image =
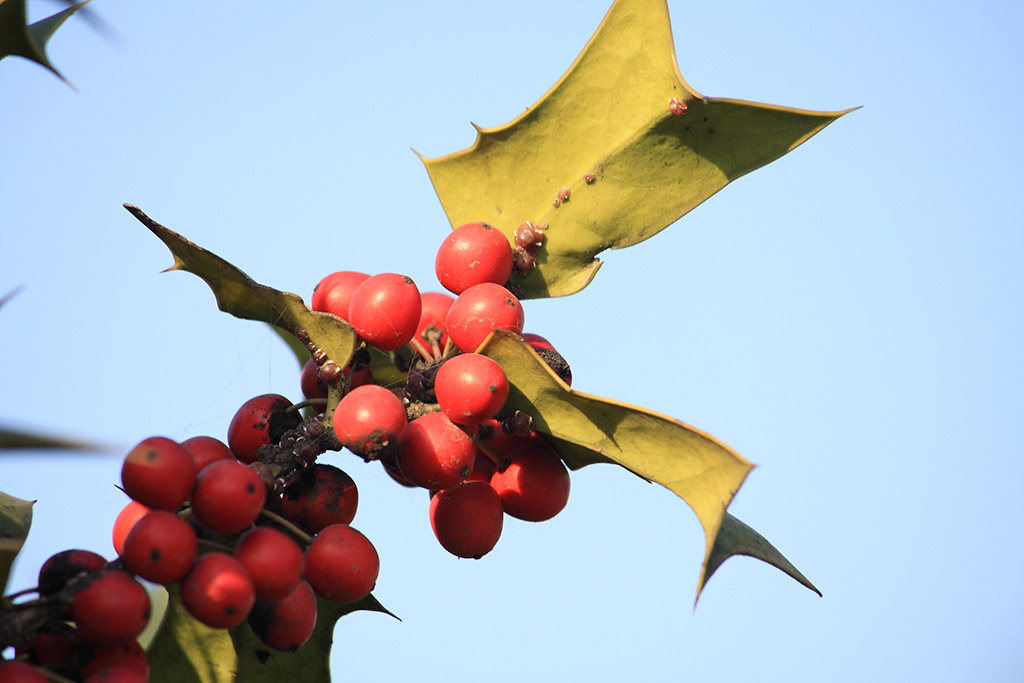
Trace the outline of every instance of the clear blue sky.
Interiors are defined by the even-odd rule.
[[[547,524],[508,523],[496,550],[479,562],[455,560],[436,544],[427,521],[427,494],[399,488],[377,468],[340,453],[329,458],[357,479],[362,502],[354,524],[375,542],[383,561],[376,596],[405,621],[363,613],[341,620],[336,633],[336,680],[1020,681],[1024,616],[1021,416],[1024,111],[1019,3],[670,2],[680,69],[701,93],[828,111],[864,105],[780,161],[737,181],[654,239],[607,257],[593,285],[571,298],[526,303],[526,328],[550,338],[572,363],[576,388],[666,412],[717,436],[758,464],[730,509],[774,542],[825,594],[821,599],[769,566],[744,557],[727,561],[692,610],[703,545],[701,529],[683,501],[616,468],[592,466],[575,474],[569,507]],[[265,327],[220,314],[203,282],[185,273],[158,274],[172,262],[167,250],[120,207],[126,201],[231,261],[261,282],[307,296],[322,275],[338,269],[402,272],[434,290],[433,254],[449,226],[413,148],[434,157],[472,144],[472,127],[502,124],[531,104],[561,75],[601,20],[608,2],[436,3],[148,3],[96,0],[91,6],[119,35],[109,42],[75,18],[54,37],[49,53],[78,92],[26,61],[0,62],[0,293],[24,285],[24,292],[0,311],[0,421],[110,443],[111,455],[4,454],[0,490],[38,501],[33,531],[9,587],[30,587],[41,562],[56,550],[82,546],[112,556],[108,531],[125,498],[115,489],[122,453],[147,435],[223,437],[236,406],[259,392],[299,397],[296,361]],[[57,3],[34,2],[35,19],[58,10]]]

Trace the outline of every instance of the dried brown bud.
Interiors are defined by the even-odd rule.
[[[328,360],[320,366],[318,373],[319,378],[329,385],[337,381],[342,375],[342,370],[338,364],[332,360]]]
[[[592,184],[595,180],[596,179],[594,174],[590,172],[589,172],[584,175],[584,181],[588,184]]]
[[[537,259],[532,253],[521,247],[517,247],[513,252],[513,266],[517,273],[524,275],[534,269],[537,265]]]
[[[672,97],[669,102],[669,109],[672,114],[678,116],[685,114],[687,112],[688,108],[687,104],[677,97]]]

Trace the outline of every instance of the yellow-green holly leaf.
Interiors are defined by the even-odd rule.
[[[820,596],[823,594],[771,544],[756,531],[730,514],[726,513],[713,547],[709,549],[698,585],[698,597],[711,576],[727,558],[737,555],[744,555],[756,558],[774,566]]]
[[[172,587],[163,621],[148,651],[152,683],[277,683],[281,681],[313,681],[326,683],[330,682],[329,659],[336,621],[343,616],[360,610],[390,613],[371,595],[356,603],[341,605],[318,599],[318,619],[313,635],[296,653],[288,653],[272,650],[261,643],[246,622],[230,631],[210,628],[195,620],[182,605],[177,588]]]
[[[536,431],[543,434],[570,468],[577,469],[597,462],[616,463],[647,480],[659,483],[680,496],[695,512],[706,534],[705,564],[698,583],[698,594],[719,564],[732,554],[749,554],[783,570],[811,589],[817,590],[765,540],[725,512],[753,465],[722,442],[695,428],[665,415],[626,404],[573,391],[552,371],[529,345],[516,335],[498,329],[491,334],[477,351],[498,361],[508,377],[510,388],[505,410],[521,410],[533,416]]]
[[[4,593],[12,564],[23,546],[28,534],[32,518],[32,507],[35,501],[24,501],[0,491],[0,596]]]
[[[688,86],[678,71],[666,0],[617,0],[577,59],[555,85],[524,113],[506,125],[477,130],[477,139],[470,149],[423,161],[452,226],[481,220],[498,227],[512,241],[515,229],[526,220],[546,227],[544,244],[537,253],[539,266],[524,276],[513,274],[512,280],[526,298],[571,295],[587,286],[602,263],[594,257],[603,250],[627,247],[653,236],[740,176],[769,163],[801,144],[847,111],[820,112],[703,96]],[[556,202],[558,191],[569,191],[568,199]]]
[[[8,56],[19,56],[30,60],[39,64],[67,82],[50,62],[46,52],[46,44],[58,28],[73,14],[87,4],[90,0],[76,4],[43,20],[27,25],[26,0],[0,0],[0,60]]]
[[[342,368],[348,363],[356,347],[358,337],[350,325],[336,316],[311,310],[298,295],[273,289],[255,282],[243,272],[219,256],[189,241],[153,220],[137,207],[126,203],[125,208],[156,235],[172,252],[175,262],[168,270],[184,270],[199,276],[213,291],[220,309],[239,318],[265,322],[280,328],[287,334],[295,334],[296,330],[305,330],[311,340]]]

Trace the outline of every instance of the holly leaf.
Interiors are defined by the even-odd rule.
[[[28,534],[32,518],[32,507],[35,501],[25,501],[0,491],[0,596],[4,593],[13,562],[23,546]]]
[[[423,161],[452,227],[481,219],[497,227],[514,242],[514,230],[525,221],[547,226],[536,268],[524,276],[514,273],[511,279],[526,299],[569,295],[587,286],[602,263],[595,256],[606,249],[624,248],[650,238],[739,177],[786,154],[848,111],[818,112],[701,95],[686,83],[678,71],[666,0],[617,0],[579,56],[557,83],[524,113],[505,125],[478,129],[475,143],[463,151]],[[555,201],[560,190],[569,192],[566,200]]]
[[[477,351],[500,363],[511,385],[505,411],[521,410],[533,416],[536,431],[544,435],[570,469],[578,469],[593,463],[615,463],[647,480],[661,484],[681,497],[696,514],[706,534],[705,562],[698,582],[698,598],[711,575],[726,558],[738,554],[750,555],[773,565],[817,593],[817,589],[759,534],[727,513],[727,508],[754,465],[719,440],[691,426],[667,416],[638,407],[577,392],[569,388],[520,336],[498,329],[488,337]]]
[[[0,60],[8,56],[19,56],[30,60],[39,64],[53,73],[59,78],[70,85],[64,77],[51,63],[46,53],[46,45],[54,33],[68,18],[87,4],[90,0],[76,4],[47,18],[29,25],[27,23],[26,0],[0,0]]]
[[[177,589],[172,587],[164,619],[148,651],[152,683],[230,683],[240,680],[249,683],[276,683],[283,680],[330,682],[329,659],[335,625],[341,617],[360,610],[390,613],[371,595],[355,603],[343,605],[318,599],[318,619],[313,635],[296,653],[287,653],[269,649],[259,641],[246,622],[231,630],[213,629],[195,620],[182,605]]]
[[[745,555],[759,559],[779,569],[821,597],[821,592],[800,572],[770,543],[756,531],[730,514],[726,512],[714,545],[709,551],[704,564],[698,586],[698,597],[711,576],[724,561],[730,557],[738,555]]]
[[[153,220],[136,206],[125,204],[125,208],[156,235],[171,250],[175,263],[166,271],[183,270],[193,273],[204,280],[214,293],[220,309],[239,318],[264,322],[280,328],[282,335],[295,335],[298,330],[304,330],[312,341],[327,353],[328,357],[343,367],[348,363],[356,347],[357,335],[348,323],[331,314],[311,310],[298,295],[277,290],[257,283],[243,272],[219,256],[189,241]]]

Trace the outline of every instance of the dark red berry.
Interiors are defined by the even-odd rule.
[[[407,344],[416,331],[421,316],[421,299],[419,291],[411,278],[396,273],[382,273],[370,277],[354,292],[350,305],[350,322],[361,338],[374,347],[387,351],[396,350]]]
[[[114,666],[102,670],[86,678],[82,683],[148,683],[148,676],[143,675],[129,666]]]
[[[258,475],[249,467],[236,461],[220,461],[210,464],[201,472],[191,499],[193,513],[210,530],[221,533],[237,533],[251,526],[259,514],[266,500],[266,488]]]
[[[188,496],[194,485],[197,472],[191,456],[181,445],[170,439],[158,436],[145,439],[132,449],[125,458],[121,474],[124,490],[131,498],[151,508],[170,510],[176,509]]]
[[[452,231],[441,244],[435,259],[435,271],[439,281],[445,288],[456,294],[460,294],[471,286],[486,282],[502,285],[508,280],[512,269],[512,249],[507,239],[500,231],[485,223],[477,222],[462,225]]]
[[[303,551],[293,539],[281,532],[267,527],[254,527],[237,539],[232,554],[243,566],[252,578],[256,599],[261,601],[270,602],[281,600],[288,596],[298,584],[303,574]]]
[[[2,661],[0,664],[0,680],[4,683],[49,683],[49,678],[43,674],[31,664],[21,661]]]
[[[91,572],[101,568],[107,563],[106,559],[96,553],[86,550],[71,549],[59,552],[47,559],[40,569],[38,580],[38,588],[40,596],[48,596],[62,589],[71,578],[83,572]]]
[[[463,352],[474,352],[492,331],[496,329],[508,330],[517,334],[521,333],[524,322],[524,314],[522,306],[517,298],[503,286],[491,283],[484,283],[468,288],[456,300],[449,311],[446,321],[446,328],[454,344]]]
[[[181,583],[181,600],[187,611],[197,620],[210,627],[228,629],[236,626],[246,619],[255,601],[254,583],[240,561],[225,553],[216,551],[201,556],[195,563],[192,569]]]
[[[238,460],[247,463],[254,462],[257,458],[257,452],[260,446],[268,444],[277,444],[285,432],[298,426],[301,422],[302,418],[298,411],[287,411],[292,404],[286,397],[276,394],[265,394],[253,398],[245,402],[238,410],[232,419],[228,428],[227,441],[228,445]]]
[[[152,511],[137,522],[125,539],[122,558],[125,568],[144,579],[163,585],[177,582],[189,571],[195,559],[198,548],[196,533],[190,524],[173,513],[165,511]]]
[[[16,646],[16,655],[20,657],[27,657],[32,663],[57,671],[67,671],[71,666],[77,650],[82,644],[82,639],[76,628],[66,623],[59,621],[52,621],[47,624],[29,640]]]
[[[195,465],[197,474],[207,465],[218,460],[234,460],[235,456],[225,443],[211,436],[195,436],[181,442],[181,446],[187,451],[192,458]]]
[[[407,479],[421,487],[429,489],[441,489],[456,484],[467,476],[473,469],[475,448],[470,436],[447,418],[443,413],[429,413],[418,418],[409,424],[400,445],[397,460],[401,472]]]
[[[315,628],[317,619],[317,603],[316,596],[308,582],[302,579],[289,596],[277,602],[256,602],[248,618],[249,625],[262,643],[274,649],[289,652],[296,652],[311,636]]]
[[[144,678],[148,678],[150,670],[147,654],[136,640],[121,643],[99,644],[92,647],[86,654],[86,660],[80,669],[80,676],[88,676],[97,674],[107,669],[121,667],[132,670]]]
[[[379,557],[372,543],[360,532],[348,525],[336,524],[325,528],[315,537],[306,552],[305,563],[306,578],[316,594],[327,600],[342,603],[351,603],[366,597],[375,585],[379,570]]]
[[[504,514],[500,496],[488,483],[480,481],[467,481],[437,492],[432,498],[430,505],[430,519],[432,528],[438,540],[447,551],[458,557],[478,559],[489,552],[496,544],[501,534]]]
[[[326,384],[319,378],[319,366],[311,359],[306,362],[301,371],[300,378],[300,385],[303,395],[308,399],[327,399],[327,391]],[[318,412],[322,412],[326,404],[322,407],[317,407]]]
[[[108,569],[99,572],[90,579],[88,585],[75,595],[72,606],[72,614],[83,639],[98,643],[124,642],[135,639],[144,629],[150,618],[151,606],[149,597],[145,589],[127,573],[118,570]]]
[[[317,464],[300,474],[298,480],[285,488],[281,501],[282,513],[287,519],[313,534],[332,524],[339,523],[350,524],[354,519],[358,504],[358,491],[355,483],[349,475],[339,468],[325,464]]]

